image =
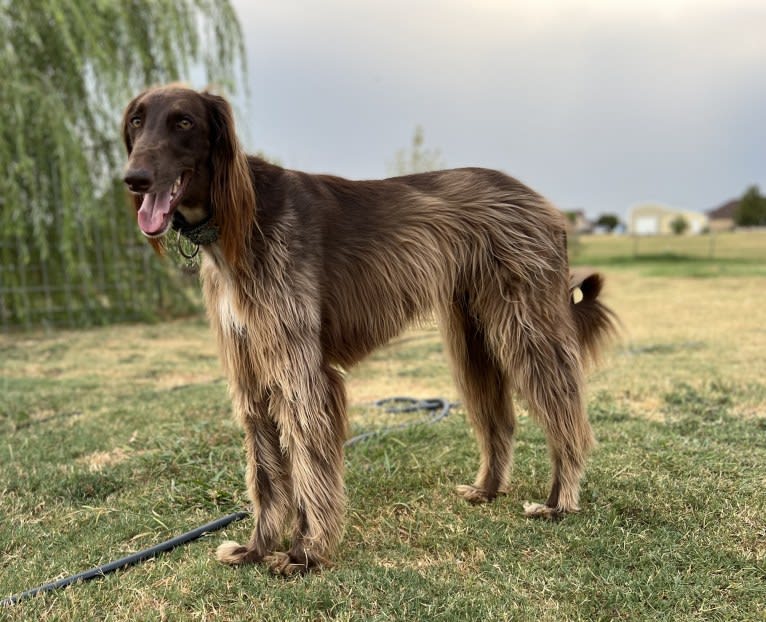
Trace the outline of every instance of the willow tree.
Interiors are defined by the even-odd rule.
[[[129,98],[145,85],[173,80],[208,80],[231,90],[245,75],[242,33],[235,12],[227,0],[0,0],[0,266],[0,327],[44,319],[46,310],[58,317],[52,323],[89,322],[130,305],[146,305],[139,290],[148,284],[131,280],[131,272],[140,271],[144,262],[141,248],[122,225],[128,216],[115,181],[123,160],[118,118]],[[163,285],[154,276],[151,281],[154,292]]]

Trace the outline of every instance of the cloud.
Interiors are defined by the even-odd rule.
[[[584,207],[591,213],[623,210],[640,199],[657,199],[686,208],[706,209],[742,191],[748,183],[763,182],[766,168],[761,149],[766,133],[761,118],[766,105],[766,4],[749,0],[733,1],[644,0],[640,2],[496,0],[465,2],[450,0],[347,2],[339,0],[283,0],[278,3],[235,2],[248,41],[252,97],[247,126],[251,149],[261,148],[281,158],[287,165],[355,177],[381,176],[396,150],[408,143],[416,123],[424,125],[427,144],[439,147],[450,166],[474,164],[502,169],[522,179],[564,207]]]

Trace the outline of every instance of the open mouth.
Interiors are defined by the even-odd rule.
[[[168,189],[143,195],[143,200],[138,212],[138,225],[144,235],[148,237],[159,237],[165,234],[171,226],[173,213],[180,201],[190,177],[189,172],[182,172]]]

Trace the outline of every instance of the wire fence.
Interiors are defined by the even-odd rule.
[[[104,203],[109,216],[83,227],[85,234],[75,236],[74,242],[66,242],[62,229],[63,207],[45,224],[43,244],[31,224],[19,234],[0,230],[0,333],[20,330],[81,327],[125,321],[145,321],[191,314],[201,308],[196,276],[180,268],[172,256],[162,262],[137,231],[134,215],[123,206],[121,190]],[[727,233],[681,236],[570,236],[570,257],[576,263],[673,256],[691,259],[766,261],[766,229],[753,229]]]
[[[61,214],[53,214],[43,233],[45,244],[40,244],[40,233],[33,234],[31,226],[20,234],[10,234],[0,231],[0,332],[41,328],[80,327],[124,321],[148,320],[191,312],[198,308],[196,289],[171,261],[160,261],[146,242],[138,236],[134,216],[121,205],[106,205],[110,215],[86,226],[74,242],[64,240],[61,228],[57,226]]]
[[[750,228],[733,231],[683,235],[579,235],[569,236],[570,258],[575,261],[593,261],[663,259],[673,258],[691,260],[761,262],[766,261],[766,228]]]

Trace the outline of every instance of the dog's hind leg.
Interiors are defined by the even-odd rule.
[[[545,504],[534,503],[525,505],[525,514],[529,516],[554,517],[579,510],[579,489],[587,455],[594,443],[592,432],[587,417],[583,396],[583,371],[577,345],[573,338],[534,331],[526,334],[519,354],[522,360],[519,369],[520,388],[534,414],[546,433],[553,469],[551,491]]]
[[[259,401],[250,399],[246,393],[235,389],[233,393],[235,408],[239,411],[245,430],[248,492],[252,501],[255,523],[249,543],[245,546],[232,541],[223,542],[217,549],[217,557],[219,561],[230,564],[254,563],[259,562],[276,548],[292,506],[292,493],[289,477],[289,465],[286,457],[281,450],[277,426],[269,414],[269,398]]]
[[[475,432],[480,450],[480,468],[473,485],[458,485],[457,492],[472,504],[492,501],[498,494],[506,492],[512,458],[512,443],[515,424],[515,417],[511,395],[508,389],[507,377],[488,350],[484,333],[480,325],[469,311],[467,301],[463,299],[454,302],[441,312],[441,324],[444,337],[452,363],[455,378],[465,403],[469,419]]]

